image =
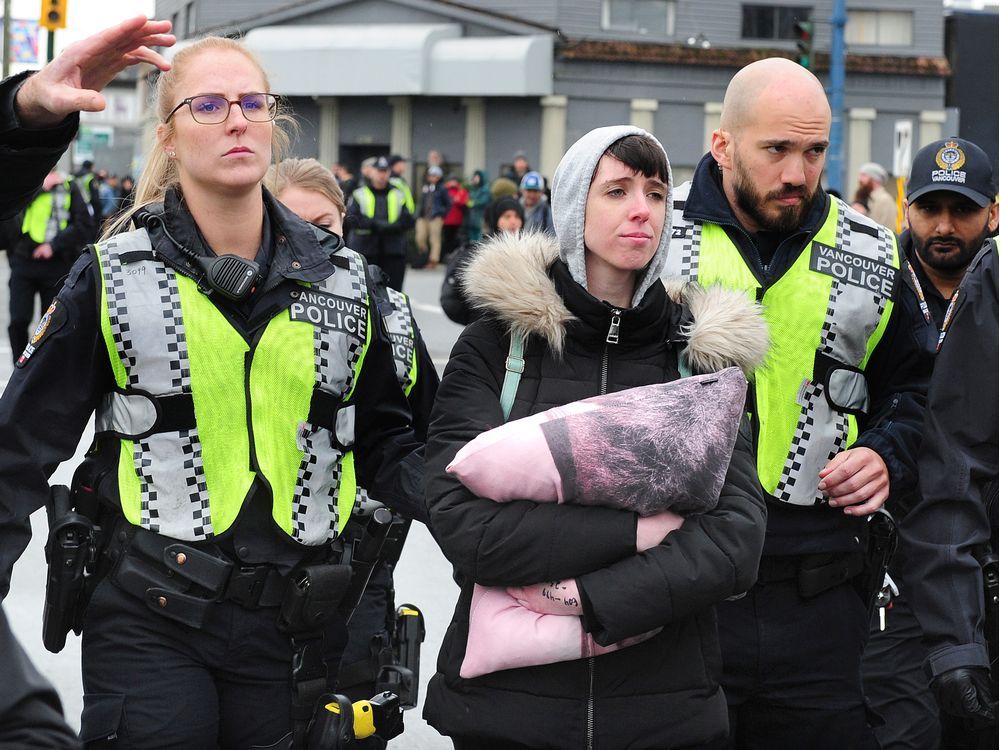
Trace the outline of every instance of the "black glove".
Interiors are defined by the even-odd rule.
[[[955,716],[966,719],[976,727],[983,727],[997,723],[997,706],[991,690],[988,671],[981,667],[960,667],[941,673],[932,680],[931,686],[940,708],[944,711]]]

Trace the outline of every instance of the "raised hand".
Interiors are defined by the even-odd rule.
[[[16,95],[15,106],[23,128],[40,128],[56,126],[71,113],[82,111],[102,111],[107,104],[100,92],[119,72],[132,65],[142,62],[150,63],[165,71],[170,67],[166,59],[149,48],[155,46],[172,46],[175,41],[169,21],[157,21],[138,16],[70,45],[41,70],[27,79]]]

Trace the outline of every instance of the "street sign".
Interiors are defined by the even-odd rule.
[[[12,19],[10,38],[11,50],[10,61],[14,63],[27,64],[38,64],[38,22],[34,20]],[[0,29],[2,29],[2,21],[0,21]]]
[[[893,165],[892,172],[897,177],[908,177],[912,158],[912,142],[913,128],[911,120],[896,120],[894,127]]]

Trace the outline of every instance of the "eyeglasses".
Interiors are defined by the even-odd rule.
[[[189,97],[183,100],[169,113],[164,122],[169,122],[175,113],[185,106],[189,106],[193,120],[200,124],[219,124],[226,121],[233,105],[238,104],[245,118],[252,122],[267,122],[276,119],[278,96],[268,93],[250,93],[242,96],[237,100],[229,100],[221,95],[212,94]]]

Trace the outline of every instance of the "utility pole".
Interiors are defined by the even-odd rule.
[[[10,64],[11,58],[10,45],[11,33],[10,35],[11,17],[11,0],[4,0],[3,31],[2,37],[3,49],[2,78],[6,79],[10,74]]]
[[[830,143],[827,164],[827,186],[844,194],[843,184],[844,144],[843,132],[845,72],[845,53],[844,34],[847,21],[846,0],[833,0],[832,35],[830,61],[830,101],[832,116]]]

